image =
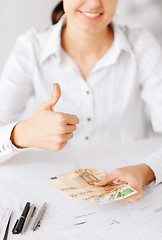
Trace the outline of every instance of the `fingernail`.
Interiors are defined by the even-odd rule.
[[[94,182],[94,184],[97,184],[101,182],[99,179],[98,181]]]
[[[56,83],[53,83],[53,90],[51,94],[52,97],[54,97],[54,93],[56,85]]]
[[[53,86],[54,89],[56,87],[56,83],[54,83]]]

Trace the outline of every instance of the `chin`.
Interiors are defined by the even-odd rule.
[[[108,21],[102,21],[98,22],[94,23],[96,22],[91,23],[93,22],[80,21],[80,18],[79,21],[76,21],[77,25],[77,28],[84,32],[89,33],[96,33],[101,31],[107,27],[108,26],[108,22],[107,24]]]
[[[93,33],[91,34],[99,32],[103,29],[102,28],[96,27],[92,26],[94,27],[87,27],[89,26],[85,27],[87,26],[83,26],[79,28],[81,29],[79,30],[83,30],[81,31],[88,33]]]

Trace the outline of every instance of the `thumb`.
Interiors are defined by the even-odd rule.
[[[98,181],[94,183],[96,186],[104,186],[112,182],[117,179],[117,177],[115,173],[113,172],[110,174],[108,174],[102,178]]]
[[[54,108],[59,99],[61,95],[61,91],[60,87],[58,83],[54,83],[56,84],[53,84],[53,90],[49,98],[41,104],[39,109],[54,110]]]

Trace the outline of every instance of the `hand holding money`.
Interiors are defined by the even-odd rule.
[[[121,200],[136,193],[136,190],[135,190],[125,182],[121,181],[117,181],[111,182],[105,186],[103,187],[99,186],[95,186],[94,183],[104,177],[105,175],[104,173],[96,169],[78,169],[72,171],[55,176],[50,178],[49,180],[51,184],[65,196],[82,202],[89,203],[97,203],[101,204],[106,203],[110,203],[116,201]]]
[[[118,179],[121,181],[127,182],[128,184],[129,185],[137,191],[137,193],[125,199],[124,200],[124,201],[129,202],[134,202],[141,198],[143,195],[142,191],[142,187],[155,179],[155,176],[152,170],[145,164],[138,164],[140,165],[125,167],[117,169],[111,173],[109,174],[108,174],[99,181],[98,180],[95,184],[95,186],[104,186],[117,179]]]

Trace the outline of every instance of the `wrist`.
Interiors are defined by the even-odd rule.
[[[18,148],[26,148],[28,147],[25,142],[26,136],[27,136],[25,132],[26,127],[25,126],[25,120],[23,121],[21,121],[16,124],[11,133],[11,137],[10,138],[14,146]]]
[[[155,175],[152,169],[146,164],[139,164],[138,167],[140,169],[142,176],[142,184],[143,186],[146,185],[155,180]]]

